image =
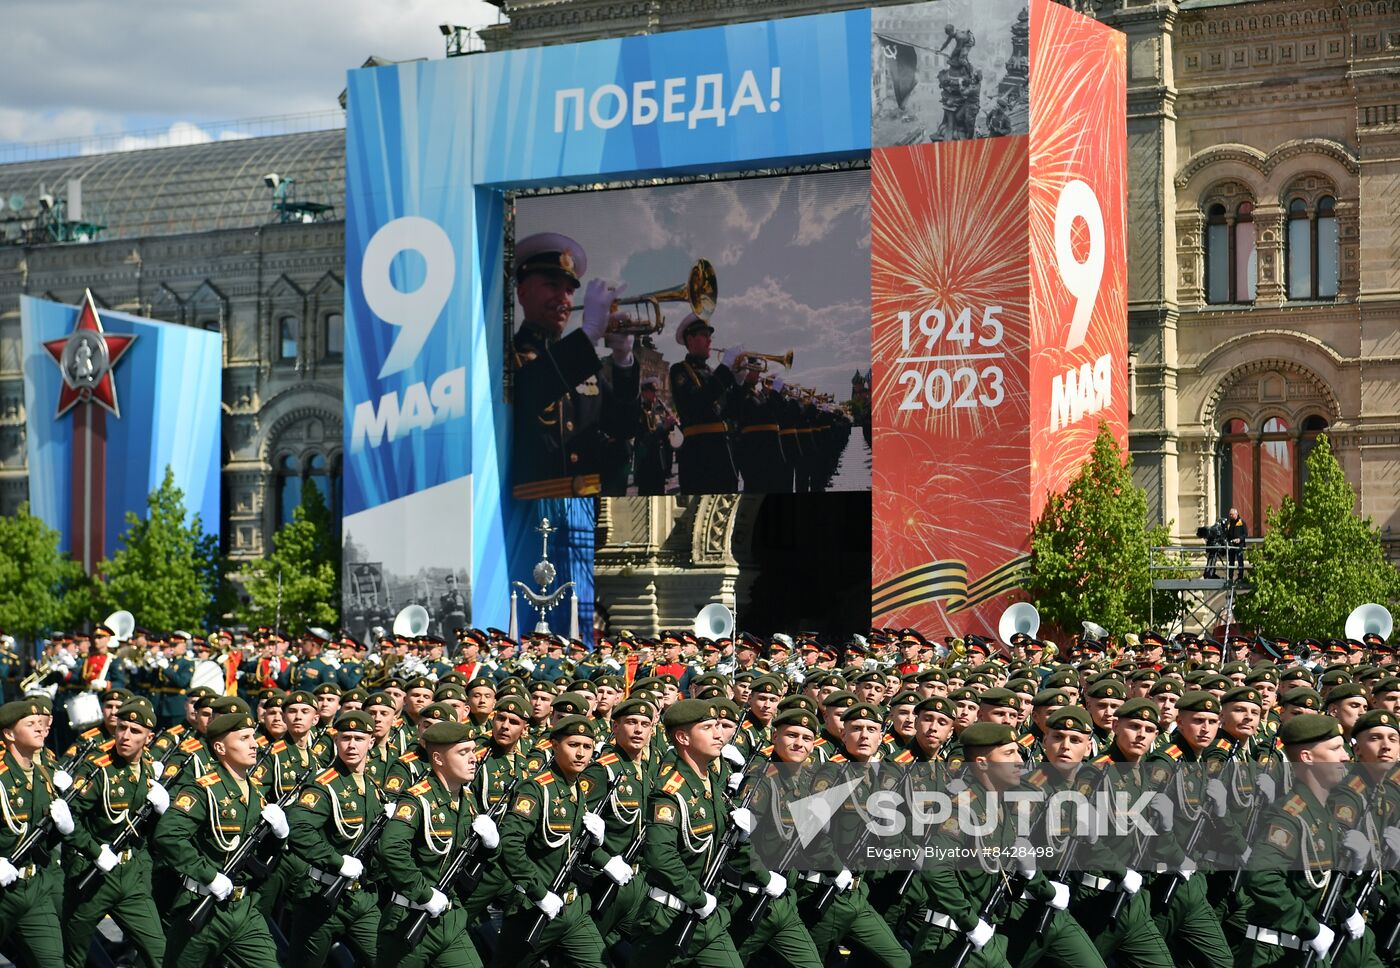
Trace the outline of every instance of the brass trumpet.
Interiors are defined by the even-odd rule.
[[[718,297],[717,276],[711,262],[700,258],[691,268],[687,282],[672,288],[659,290],[614,301],[611,307],[607,332],[611,334],[643,335],[658,334],[665,328],[665,318],[660,305],[664,302],[687,302],[694,315],[707,322],[714,311]],[[579,311],[584,307],[574,306],[571,311]],[[624,307],[631,308],[632,312],[624,312]]]
[[[765,372],[769,369],[767,363],[779,364],[786,369],[791,369],[795,352],[790,349],[785,355],[744,352],[741,368],[755,372]],[[712,349],[712,353],[722,355],[727,351],[724,349]]]

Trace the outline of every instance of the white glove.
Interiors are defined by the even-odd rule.
[[[730,794],[736,793],[744,781],[744,774],[734,770],[727,779],[725,785]]]
[[[975,950],[981,950],[994,936],[995,930],[989,923],[979,918],[977,925],[965,935]]]
[[[591,343],[595,345],[605,336],[613,304],[619,292],[612,289],[602,280],[596,278],[589,281],[585,291],[583,317],[581,328],[587,335]]]
[[[66,836],[72,833],[74,829],[74,823],[67,803],[60,798],[51,802],[49,808],[49,814],[61,834]]]
[[[168,668],[170,664],[170,659],[165,656],[160,656],[156,663],[157,667],[163,670]]]
[[[1217,778],[1208,781],[1205,792],[1207,798],[1210,802],[1215,816],[1222,819],[1228,813],[1228,794],[1222,781]]]
[[[721,751],[721,755],[725,761],[736,770],[742,769],[746,764],[746,759],[743,753],[731,743],[725,745]]]
[[[1024,879],[1029,880],[1035,876],[1036,869],[1034,848],[1026,838],[1018,838],[1012,846],[1013,856],[1013,862],[1017,870]]]
[[[500,840],[498,828],[494,821],[489,815],[479,814],[473,820],[471,825],[473,830],[480,839],[483,846],[488,850],[494,850],[499,844]]]
[[[222,901],[229,897],[233,890],[233,885],[230,879],[224,873],[218,872],[214,877],[206,886],[214,897],[218,900]]]
[[[111,850],[110,846],[102,843],[99,854],[95,861],[96,866],[105,873],[114,869],[120,862],[118,855]]]
[[[634,876],[630,867],[622,857],[615,855],[609,859],[601,870],[619,886],[626,886]]]
[[[1191,857],[1187,856],[1182,859],[1178,872],[1183,881],[1188,881],[1196,871],[1197,867]]]
[[[536,902],[536,907],[540,909],[546,916],[549,920],[553,920],[562,910],[564,902],[558,895],[551,891],[545,894],[541,899]]]
[[[612,333],[605,336],[605,344],[611,352],[615,366],[625,368],[631,367],[633,363],[633,336],[625,333]]]
[[[772,382],[772,391],[776,394],[782,392],[786,385],[785,382],[781,376],[775,376]]]
[[[709,892],[705,892],[703,904],[698,908],[690,909],[702,920],[710,916],[717,909],[717,898]]]
[[[776,898],[781,897],[788,887],[788,883],[786,877],[776,872],[770,872],[769,880],[764,887],[764,892],[771,898]]]
[[[519,659],[519,666],[529,672],[533,672],[535,665],[533,660],[526,658]]]
[[[364,872],[364,866],[362,861],[358,858],[351,855],[344,855],[339,871],[339,875],[353,880],[361,877]]]
[[[1350,916],[1345,920],[1344,925],[1346,931],[1349,937],[1353,940],[1359,940],[1364,935],[1366,927],[1366,923],[1359,910],[1354,909]]]
[[[1400,827],[1390,826],[1385,828],[1383,835],[1383,839],[1386,847],[1392,857],[1400,857]]]
[[[744,353],[744,349],[742,345],[726,348],[721,357],[721,365],[733,370],[738,357]]]
[[[754,828],[755,819],[750,809],[740,807],[729,814],[729,821],[742,832],[741,840],[747,840]]]
[[[436,918],[445,912],[450,905],[450,901],[446,895],[434,887],[428,901],[424,902],[424,910],[428,913],[431,918]]]
[[[158,778],[163,776],[165,768],[163,761],[153,760],[149,767],[149,772],[150,776]]]
[[[590,811],[583,815],[583,825],[588,835],[592,837],[596,843],[600,845],[604,842],[606,835],[606,824],[600,815]]]
[[[72,786],[73,780],[72,776],[66,771],[60,768],[54,771],[52,778],[54,786],[61,792],[65,791]]]
[[[1354,872],[1364,870],[1371,851],[1371,844],[1363,832],[1358,829],[1347,830],[1342,840],[1343,856],[1338,860],[1343,860],[1345,864],[1345,869]]]
[[[7,887],[17,881],[19,876],[17,869],[13,866],[8,858],[0,858],[0,887]]]
[[[1259,795],[1263,796],[1265,800],[1271,803],[1275,800],[1276,785],[1273,777],[1267,774],[1262,773],[1257,776],[1255,783]]]
[[[1131,868],[1127,868],[1124,872],[1120,884],[1121,889],[1125,894],[1132,895],[1136,894],[1141,889],[1143,882],[1141,874]]]
[[[110,687],[110,682],[107,680],[93,680],[91,684],[92,690],[99,693],[107,691]]]
[[[152,780],[147,793],[147,800],[151,803],[158,814],[162,814],[168,809],[170,802],[168,791],[160,782]]]
[[[1319,923],[1317,935],[1307,942],[1309,947],[1322,959],[1327,957],[1335,939],[1335,932],[1325,924]]]
[[[270,802],[263,805],[261,815],[269,824],[278,839],[286,839],[289,834],[289,828],[285,814],[278,804]]]
[[[1174,805],[1171,799],[1162,793],[1154,793],[1151,798],[1149,806],[1158,816],[1162,820],[1158,832],[1164,832],[1172,829],[1174,814]]]
[[[854,877],[852,873],[849,869],[843,868],[834,879],[834,884],[839,892],[844,892],[851,888],[854,882]]]
[[[1066,910],[1069,902],[1069,889],[1067,885],[1063,883],[1055,881],[1050,881],[1051,885],[1054,890],[1054,895],[1048,903],[1050,907],[1056,910]]]

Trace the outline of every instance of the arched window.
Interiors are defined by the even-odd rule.
[[[1295,197],[1288,202],[1287,261],[1287,298],[1297,300],[1334,299],[1338,290],[1338,240],[1335,197],[1323,195],[1312,208],[1304,197]]]
[[[1263,420],[1255,432],[1243,418],[1231,418],[1223,423],[1217,451],[1217,488],[1222,516],[1232,507],[1237,508],[1253,535],[1261,534],[1266,523],[1268,510],[1279,506],[1285,497],[1300,498],[1306,477],[1306,458],[1315,446],[1317,437],[1329,426],[1323,416],[1306,417],[1298,428],[1291,426],[1286,416],[1272,415]]]
[[[343,315],[339,313],[331,313],[326,318],[325,356],[329,359],[339,359],[343,357],[344,335]]]
[[[276,497],[276,524],[278,528],[291,521],[295,508],[299,506],[301,501],[301,482],[300,469],[295,458],[285,454],[277,463]]]
[[[286,315],[279,318],[278,331],[278,339],[279,343],[278,354],[280,360],[296,360],[298,353],[298,336],[299,320],[296,316]]]
[[[313,454],[308,462],[307,473],[308,478],[317,488],[320,492],[323,500],[329,508],[331,504],[331,491],[330,487],[327,460],[322,454]]]
[[[1246,303],[1254,301],[1257,272],[1257,258],[1252,202],[1245,201],[1238,204],[1232,214],[1223,203],[1212,204],[1207,210],[1206,243],[1206,300],[1212,304]]]

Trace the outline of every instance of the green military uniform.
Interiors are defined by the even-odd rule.
[[[270,744],[265,751],[266,755],[250,774],[250,778],[260,789],[268,802],[280,802],[286,799],[300,782],[309,782],[320,766],[310,749],[279,740]],[[255,904],[263,915],[271,921],[284,900],[296,895],[295,887],[303,883],[306,877],[306,863],[293,853],[284,850],[271,872],[256,888]]]
[[[469,840],[477,810],[468,786],[453,794],[438,775],[431,773],[399,796],[377,848],[376,860],[388,890],[388,901],[383,910],[378,939],[380,963],[408,968],[480,968],[481,962],[468,933],[471,924],[455,886],[445,892],[450,905],[439,916],[431,918],[422,940],[410,949],[406,935],[411,924],[434,896],[438,879],[454,852]],[[457,723],[439,723],[430,729],[425,738],[449,744],[466,741],[470,736]]]
[[[74,781],[79,791],[73,802],[75,829],[67,844],[74,855],[64,867],[68,882],[65,892],[63,918],[65,962],[70,968],[83,968],[93,934],[103,917],[110,915],[137,951],[141,964],[154,968],[162,964],[166,946],[164,933],[152,893],[152,863],[145,845],[137,840],[115,856],[119,862],[80,895],[76,882],[102,857],[105,846],[110,863],[114,843],[143,812],[151,786],[158,781],[151,773],[150,758],[143,754],[128,762],[110,752],[88,758],[90,767]],[[135,700],[123,705],[118,717],[155,729],[155,711],[146,700]]]
[[[580,775],[579,788],[588,809],[605,819],[607,835],[601,849],[609,857],[626,855],[630,847],[644,838],[644,809],[655,779],[653,764],[645,749],[633,760],[621,747],[609,747]],[[639,864],[634,860],[631,864],[633,878],[627,885],[614,888],[611,902],[606,909],[599,911],[595,903],[611,879],[600,873],[595,874],[593,890],[593,919],[606,945],[613,945],[623,936],[634,937],[640,926],[640,915],[646,901],[645,879],[638,876]],[[640,706],[652,711],[648,703],[625,703],[618,708],[633,710]],[[614,793],[607,795],[608,787],[620,772],[622,776]]]
[[[591,917],[589,896],[580,896],[577,875],[556,892],[553,886],[581,837],[589,837],[583,826],[587,805],[580,784],[568,782],[555,764],[552,768],[529,777],[517,787],[501,827],[501,859],[506,875],[518,892],[509,898],[494,965],[511,966],[524,962],[531,955],[524,943],[538,919],[545,916],[537,904],[552,891],[564,904],[556,916],[548,920],[539,936],[538,953],[551,952],[550,960],[582,968],[602,968],[604,943]],[[592,728],[584,716],[568,715],[554,725],[551,739],[577,735],[593,736]],[[609,860],[599,845],[579,846],[598,868]]]
[[[0,945],[14,943],[36,968],[57,968],[63,964],[63,945],[59,920],[46,878],[59,837],[55,832],[40,842],[22,858],[12,857],[15,847],[29,831],[32,824],[43,820],[57,796],[49,769],[35,756],[29,769],[22,768],[11,750],[5,749],[0,755],[0,858],[11,860],[19,879],[0,889]],[[0,708],[0,728],[13,726],[25,717],[42,714],[33,699],[11,701]]]
[[[214,914],[202,928],[193,931],[187,919],[240,844],[258,826],[265,801],[256,783],[239,779],[217,760],[208,772],[173,794],[172,806],[161,816],[151,841],[156,859],[172,870],[182,886],[168,915],[165,964],[171,968],[210,965],[221,957],[247,968],[277,968],[276,950],[266,922],[254,904],[245,873],[235,875],[230,897],[214,905]],[[211,719],[208,734],[211,743],[232,730],[250,728],[255,724],[245,713],[225,713]]]
[[[385,808],[375,787],[364,774],[355,775],[337,759],[336,765],[317,776],[288,810],[289,844],[293,857],[301,862],[306,873],[301,896],[294,906],[289,942],[290,959],[297,965],[323,965],[335,940],[344,940],[363,964],[374,965],[377,957],[380,913],[373,879],[366,874],[353,878],[334,909],[326,903],[322,891],[339,879],[347,854],[358,847]],[[350,712],[337,719],[342,728],[369,730],[368,717]]]

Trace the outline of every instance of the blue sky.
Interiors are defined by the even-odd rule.
[[[445,55],[439,23],[473,26],[497,22],[499,10],[479,0],[139,0],[5,0],[5,30],[0,32],[0,145],[130,135],[120,146],[130,148],[209,138],[219,121],[336,111],[346,71],[359,66],[372,54],[396,60]]]

